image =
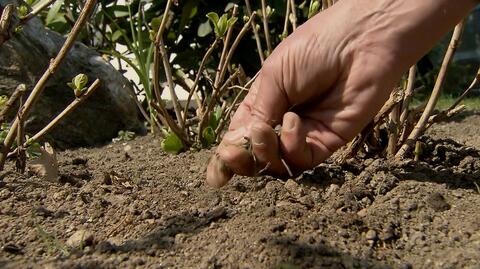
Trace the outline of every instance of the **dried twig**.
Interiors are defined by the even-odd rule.
[[[222,86],[220,89],[214,89],[211,99],[206,109],[201,109],[206,112],[204,113],[203,114],[201,120],[199,124],[199,129],[198,127],[199,132],[197,138],[197,142],[201,142],[201,140],[203,135],[203,131],[209,119],[210,115],[210,113],[214,107],[215,103],[216,105],[217,98],[221,97],[228,88],[228,87],[231,83],[239,74],[238,69],[235,73],[230,76]]]
[[[226,58],[227,57],[228,49],[233,30],[233,25],[229,25],[228,28],[227,32],[226,37],[223,38],[223,46],[221,55],[219,63],[216,72],[214,83],[214,88],[218,88],[223,79],[224,75],[226,71],[226,67],[228,64],[228,62]],[[234,5],[232,13],[232,17],[235,17],[238,13],[238,5]]]
[[[444,83],[448,67],[458,46],[464,27],[464,21],[462,20],[455,28],[448,48],[446,53],[441,67],[433,90],[429,100],[425,109],[420,119],[411,133],[408,138],[397,153],[395,157],[400,159],[404,158],[407,152],[414,146],[416,141],[423,133],[430,117],[435,107],[437,102],[440,95],[441,90]]]
[[[262,47],[260,37],[258,33],[258,31],[256,27],[256,23],[252,20],[251,25],[254,35],[256,42],[258,52],[261,63],[263,65],[265,58]],[[249,0],[245,0],[247,11],[248,16],[252,17],[252,11]]]
[[[286,38],[288,35],[288,26],[290,15],[291,5],[291,1],[289,0],[287,0],[286,13],[285,15],[284,26],[282,34],[282,38]]]
[[[57,0],[48,0],[35,7],[31,12],[22,18],[20,20],[20,24],[25,24],[30,20],[37,15],[43,10],[49,6],[54,2]]]
[[[62,47],[56,57],[50,63],[48,68],[37,83],[25,103],[21,111],[21,117],[26,118],[33,106],[35,104],[49,79],[56,71],[71,48],[94,8],[97,0],[87,0],[76,22]],[[6,157],[15,137],[19,121],[17,117],[11,126],[11,127],[3,144],[3,151],[0,157],[0,170],[3,170]]]
[[[48,132],[55,126],[64,118],[72,112],[81,104],[91,96],[100,85],[100,80],[96,79],[90,86],[85,93],[84,93],[71,102],[67,107],[52,120],[41,130],[25,142],[24,147],[26,147],[30,144],[37,141],[44,135]]]
[[[270,55],[272,51],[272,47],[269,30],[268,23],[268,16],[266,8],[266,4],[265,0],[261,0],[262,10],[262,17],[264,32],[267,45],[268,55]]]
[[[2,12],[0,15],[0,45],[2,45],[5,41],[9,39],[11,35],[10,31],[10,27],[12,16],[13,16],[14,6],[13,4],[9,4],[4,7]]]
[[[184,114],[182,127],[183,125],[183,131],[185,131],[185,124],[187,117],[188,113],[188,107],[192,97],[196,90],[202,73],[206,63],[209,57],[210,57],[218,43],[219,39],[217,37],[205,54],[201,62],[195,78],[194,84],[190,88],[189,94],[187,100],[187,102],[184,108]]]
[[[292,14],[291,23],[294,31],[295,31],[297,27],[297,22],[296,9],[295,0],[286,0],[291,2],[291,11],[292,9],[291,16]]]
[[[25,84],[19,84],[13,93],[9,98],[6,103],[5,102],[4,108],[1,112],[0,110],[0,125],[5,121],[8,114],[11,109],[17,100],[26,92],[26,88]]]
[[[231,46],[225,59],[225,61],[220,74],[220,82],[223,81],[226,71],[228,65],[229,65],[235,51],[237,47],[241,40],[248,30],[250,26],[250,22],[252,22],[256,15],[256,12],[253,12],[252,17],[251,15],[247,23],[245,23],[243,27],[235,39]],[[215,88],[219,88],[217,84]]]

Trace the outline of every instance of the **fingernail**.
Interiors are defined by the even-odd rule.
[[[282,131],[290,132],[294,130],[296,126],[296,121],[292,118],[290,118],[285,121],[283,126],[282,127]]]
[[[246,134],[246,128],[244,127],[243,127],[236,129],[237,130],[227,132],[224,136],[224,140],[225,140],[231,143],[235,143],[238,142],[243,139]]]

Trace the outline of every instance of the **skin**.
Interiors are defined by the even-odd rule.
[[[282,158],[294,172],[299,172],[315,167],[357,135],[377,113],[403,74],[474,8],[477,2],[472,0],[343,0],[312,18],[300,27],[274,50],[263,66],[257,79],[232,119],[230,126],[207,169],[207,183],[218,188],[227,183],[233,173],[243,175],[254,175],[259,167],[269,166],[266,173],[277,176],[285,176],[286,170]],[[216,161],[228,167],[228,173],[223,173]],[[274,127],[282,124],[280,135],[275,134]],[[245,137],[251,142],[251,150],[245,147]]]

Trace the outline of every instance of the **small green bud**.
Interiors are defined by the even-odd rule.
[[[20,5],[22,6],[17,7],[17,12],[19,17],[21,18],[25,17],[28,13],[28,7],[24,5]]]

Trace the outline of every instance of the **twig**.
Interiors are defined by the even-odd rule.
[[[265,58],[262,47],[260,37],[257,30],[256,25],[254,21],[253,22],[252,20],[251,25],[254,35],[256,42],[258,52],[261,63],[263,65]],[[248,16],[252,17],[252,11],[249,0],[245,0],[247,11]]]
[[[290,0],[291,4],[291,10],[292,8],[291,16],[292,14],[292,19],[291,23],[294,31],[296,30],[297,26],[297,22],[296,9],[295,0]]]
[[[187,98],[187,102],[185,107],[184,108],[184,114],[182,127],[183,125],[183,131],[185,131],[185,124],[187,117],[188,107],[192,97],[197,88],[202,73],[206,63],[209,57],[210,57],[218,43],[219,39],[217,37],[205,54],[201,62],[195,78],[194,84],[190,88],[189,94]]]
[[[402,112],[400,118],[400,126],[403,126],[404,123],[407,118],[409,105],[410,105],[414,91],[414,87],[416,78],[416,70],[417,72],[416,64],[409,69],[409,71],[407,85],[405,92],[404,99],[402,105]]]
[[[243,27],[237,36],[229,50],[225,60],[225,62],[222,68],[220,75],[220,82],[223,81],[226,71],[227,67],[229,64],[237,47],[241,40],[248,30],[250,26],[250,22],[255,18],[257,12],[253,12],[248,21]],[[219,88],[217,84],[215,88]]]
[[[282,38],[286,38],[288,35],[288,24],[290,15],[290,11],[291,7],[290,8],[291,2],[290,0],[287,0],[286,12],[285,17],[284,26],[282,34]]]
[[[35,103],[36,103],[48,80],[56,71],[67,54],[75,42],[76,39],[86,22],[91,12],[94,8],[97,0],[87,0],[87,1],[70,33],[55,59],[51,61],[49,66],[35,86],[25,103],[23,107],[21,117],[26,118]],[[0,170],[3,170],[6,157],[14,139],[19,122],[18,117],[12,124],[3,144],[3,151],[0,157]]]
[[[162,56],[163,66],[164,64],[164,69],[167,81],[169,87],[170,95],[171,96],[174,109],[180,129],[183,129],[183,124],[181,111],[182,111],[181,107],[179,103],[178,98],[175,92],[172,73],[170,65],[168,58],[168,55],[165,46],[163,42],[163,37],[160,37],[160,39],[159,48]]]
[[[266,9],[266,5],[265,0],[261,0],[262,10],[262,16],[264,32],[267,45],[268,55],[270,55],[272,51],[272,48],[270,36],[268,24],[268,15]]]
[[[12,16],[13,16],[14,6],[13,4],[9,4],[4,7],[0,17],[0,45],[1,45],[7,40],[10,38],[10,27]]]
[[[40,138],[48,132],[55,126],[64,118],[72,112],[81,104],[91,96],[100,85],[100,80],[96,79],[90,86],[85,93],[78,97],[74,100],[59,114],[52,120],[41,130],[25,142],[24,147],[28,147],[28,145],[39,140]]]
[[[229,45],[233,30],[233,25],[229,25],[228,28],[227,32],[226,37],[223,38],[223,46],[221,55],[219,63],[217,67],[214,83],[214,88],[218,88],[219,87],[221,82],[222,82],[225,71],[225,67],[228,62],[226,59],[227,54]],[[238,5],[234,5],[232,13],[232,17],[236,16],[238,12]]]
[[[20,118],[19,119],[19,121],[17,133],[17,145],[19,145],[17,148],[17,152],[18,152],[15,164],[17,172],[23,173],[25,172],[26,164],[26,158],[25,147],[23,146],[24,138],[25,138],[24,133],[24,119]],[[21,117],[20,108],[22,107],[23,103],[22,97],[20,97],[19,110],[16,116]]]
[[[19,97],[20,97],[26,92],[26,88],[25,84],[21,84],[17,86],[17,87],[6,103],[5,102],[4,108],[0,113],[0,125],[5,121],[8,114],[10,110],[13,106]]]
[[[159,88],[160,84],[158,80],[159,76],[159,60],[160,58],[158,54],[160,52],[169,89],[175,113],[181,129],[183,128],[183,123],[181,113],[181,108],[176,94],[174,88],[174,84],[172,78],[172,74],[167,52],[163,40],[163,33],[165,29],[168,15],[170,9],[173,2],[172,0],[168,0],[163,16],[161,24],[156,35],[155,41],[154,60],[154,91],[159,103],[161,103],[161,92]],[[175,125],[178,125],[174,122],[169,122]],[[162,116],[167,117],[165,114]],[[173,126],[171,126],[173,130]]]
[[[49,0],[45,2],[36,7],[28,14],[22,18],[20,20],[20,24],[25,24],[30,20],[37,15],[44,9],[51,5],[52,3],[56,1],[57,0]]]
[[[477,87],[480,81],[480,69],[478,69],[477,73],[474,79],[468,88],[463,92],[461,96],[459,96],[451,106],[439,113],[430,117],[428,121],[427,128],[427,129],[434,123],[441,121],[454,115],[457,114],[465,109],[465,106],[458,106],[461,102],[473,89]]]
[[[446,53],[440,70],[433,90],[429,100],[425,109],[420,119],[413,130],[410,134],[405,142],[397,153],[395,157],[400,159],[404,158],[407,152],[414,146],[416,141],[423,134],[426,125],[435,107],[437,102],[440,95],[441,90],[444,83],[448,67],[458,46],[464,27],[464,21],[462,20],[455,28],[448,48]]]
[[[160,103],[150,102],[150,104],[157,112],[160,119],[165,126],[167,126],[181,139],[185,146],[189,146],[191,143],[182,131],[169,115],[164,106],[161,99],[159,102]]]
[[[217,98],[223,95],[226,89],[228,89],[228,85],[239,75],[238,69],[235,73],[230,76],[220,89],[214,89],[210,102],[209,102],[208,106],[203,114],[198,128],[199,132],[197,138],[197,142],[201,142],[202,137],[205,126],[209,119],[210,113],[214,106],[217,100]]]

